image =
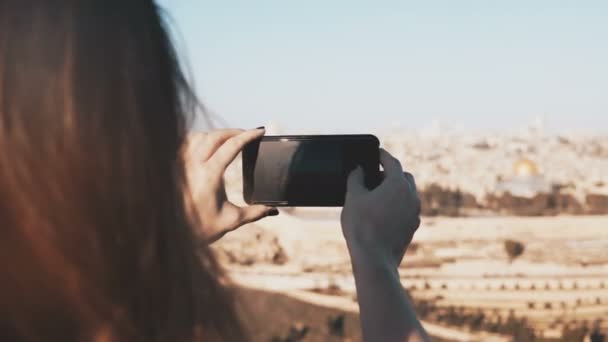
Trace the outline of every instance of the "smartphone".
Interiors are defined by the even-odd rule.
[[[260,140],[250,143],[244,148],[242,156],[243,166],[243,191],[245,201],[249,204],[263,204],[273,206],[291,206],[324,207],[343,206],[346,192],[347,175],[358,166],[362,166],[365,176],[365,183],[368,188],[373,188],[380,183],[379,140],[373,135],[301,135],[299,136],[265,136]]]

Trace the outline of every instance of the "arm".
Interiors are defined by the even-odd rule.
[[[413,177],[409,174],[404,173],[399,161],[382,149],[381,162],[385,171],[385,179],[376,189],[369,191],[364,184],[364,176],[361,169],[355,170],[349,177],[347,194],[341,218],[342,228],[350,254],[357,291],[364,341],[428,341],[429,339],[417,318],[414,310],[400,282],[398,268],[419,224],[420,204]]]
[[[429,340],[416,316],[413,306],[408,299],[400,281],[397,269],[387,262],[372,256],[358,248],[351,248],[351,256],[353,271],[357,289],[357,296],[360,309],[360,317],[365,341],[410,341]]]

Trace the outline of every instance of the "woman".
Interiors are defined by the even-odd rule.
[[[194,97],[181,72],[158,7],[150,0],[0,0],[0,261],[0,341],[246,341],[230,292],[225,287],[223,274],[207,244],[242,225],[279,212],[275,209],[261,206],[239,208],[227,201],[222,180],[223,171],[246,143],[262,136],[264,129],[216,131],[186,143],[187,115],[193,112]],[[404,177],[398,162],[383,151],[382,160],[388,177],[374,192],[364,188],[359,170],[349,179],[349,191],[342,219],[343,229],[352,257],[366,339],[377,341],[402,340],[413,333],[424,335],[398,282],[397,267],[418,223],[418,205],[413,179]],[[200,160],[187,167],[196,175],[188,185],[183,156],[186,145],[194,149]]]

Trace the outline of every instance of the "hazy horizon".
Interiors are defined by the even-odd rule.
[[[518,129],[542,117],[549,132],[588,131],[598,133],[608,133],[608,45],[604,42],[608,34],[608,4],[600,1],[511,1],[498,4],[479,0],[410,2],[392,0],[376,1],[324,1],[288,2],[273,0],[220,2],[183,0],[165,1],[160,2],[165,5],[183,39],[180,50],[189,63],[201,98],[209,110],[232,126],[253,127],[277,121],[285,131],[355,132],[385,130],[393,128],[422,129],[439,120],[447,126],[476,130]]]

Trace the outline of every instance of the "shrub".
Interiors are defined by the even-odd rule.
[[[506,240],[504,243],[504,247],[510,261],[511,262],[521,255],[522,255],[525,249],[525,247],[523,243],[513,240]]]

